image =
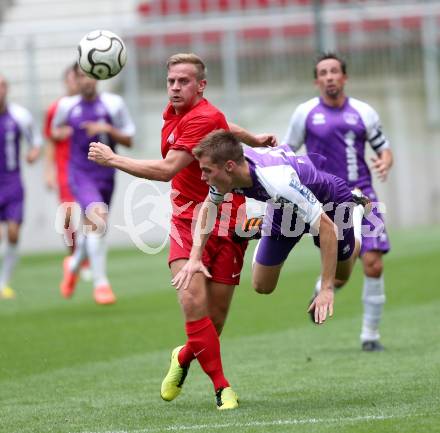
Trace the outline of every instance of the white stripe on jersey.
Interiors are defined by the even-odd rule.
[[[119,129],[121,133],[131,137],[134,136],[136,128],[132,120],[125,103],[123,99],[118,95],[104,92],[100,94],[101,100],[106,107],[112,119],[113,125],[115,128]]]
[[[348,100],[349,104],[358,112],[361,117],[366,128],[366,138],[373,150],[377,153],[385,149],[390,148],[390,145],[387,139],[383,133],[378,113],[368,104],[364,102],[354,98],[350,97]]]
[[[318,221],[320,216],[323,212],[322,205],[308,188],[301,183],[297,173],[292,166],[288,165],[278,165],[280,166],[256,167],[256,173],[260,182],[270,197],[276,202],[285,203],[286,201],[297,206],[297,213],[304,221],[312,226]]]
[[[294,151],[298,151],[304,143],[305,136],[306,130],[306,120],[311,110],[313,110],[319,103],[319,98],[315,97],[299,105],[295,110],[291,117],[287,132],[281,144],[286,144],[290,146]]]
[[[17,123],[22,134],[25,139],[30,147],[42,147],[43,141],[39,129],[35,127],[31,113],[25,108],[19,105],[14,103],[7,104],[7,108],[10,114]]]
[[[122,98],[118,95],[104,92],[99,95],[99,97],[102,103],[106,108],[112,120],[112,125],[119,130],[121,133],[131,137],[135,135],[135,125]],[[73,96],[66,96],[60,99],[52,122],[52,128],[56,128],[64,125],[72,108],[81,102],[81,95],[75,95]]]

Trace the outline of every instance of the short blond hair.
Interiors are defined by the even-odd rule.
[[[200,57],[193,53],[179,53],[171,56],[167,61],[166,65],[168,71],[171,66],[179,64],[192,64],[196,67],[197,73],[197,81],[205,80],[207,75],[207,69],[204,63]]]

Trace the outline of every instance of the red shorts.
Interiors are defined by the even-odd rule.
[[[75,202],[75,199],[73,195],[69,186],[67,171],[68,170],[67,163],[67,159],[61,162],[57,161],[57,175],[58,187],[59,199],[60,203]]]
[[[219,236],[212,234],[208,240],[203,253],[202,260],[204,264],[208,269],[212,276],[212,281],[229,285],[238,285],[240,280],[240,275],[243,265],[244,256],[247,246],[247,242],[239,243],[233,242],[230,236]],[[179,259],[188,259],[192,247],[191,220],[172,219],[170,239],[170,249],[168,263],[172,262]]]
[[[60,182],[58,184],[59,199],[60,203],[73,202],[75,202],[75,199],[72,194],[69,186],[67,180],[66,181]]]

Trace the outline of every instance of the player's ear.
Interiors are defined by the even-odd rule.
[[[227,173],[231,173],[234,167],[234,161],[230,160],[228,160],[225,164],[225,169]]]
[[[205,90],[207,82],[205,79],[198,81],[198,90],[199,92],[203,92]]]

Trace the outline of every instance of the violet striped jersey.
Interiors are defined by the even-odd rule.
[[[365,158],[365,144],[368,143],[377,154],[391,146],[382,131],[379,117],[376,111],[368,104],[355,98],[347,97],[342,107],[331,107],[325,104],[321,98],[315,97],[298,106],[291,117],[290,123],[283,143],[288,145],[297,152],[304,143],[308,152],[317,153],[324,156],[327,160],[322,169],[345,180],[351,188],[358,187],[362,189],[371,186],[372,181],[370,171]]]
[[[52,122],[52,129],[65,125],[71,126],[73,130],[71,140],[69,162],[69,171],[86,173],[93,179],[113,180],[115,169],[109,167],[101,166],[92,161],[88,160],[88,153],[90,141],[99,141],[110,146],[114,151],[116,144],[109,134],[104,133],[93,136],[88,136],[87,131],[84,126],[84,122],[89,121],[107,123],[112,125],[124,134],[133,137],[135,133],[135,125],[123,100],[119,95],[103,92],[91,101],[84,100],[80,95],[70,96],[66,96],[60,99]]]
[[[297,215],[306,223],[314,226],[323,212],[323,205],[333,200],[336,195],[336,178],[320,171],[315,166],[323,163],[324,158],[319,155],[297,156],[288,145],[284,145],[273,148],[254,148],[244,147],[245,158],[248,163],[253,185],[248,188],[234,189],[234,193],[241,194],[259,201],[266,202],[272,206],[289,204],[293,206]],[[213,203],[220,204],[224,199],[224,195],[219,192],[215,186],[210,186],[209,198]]]
[[[31,115],[29,111],[18,104],[11,103],[6,105],[6,110],[0,114],[0,180],[3,181],[20,178],[20,143],[23,138],[30,147],[40,147],[42,144],[42,138],[38,129],[36,128]]]

